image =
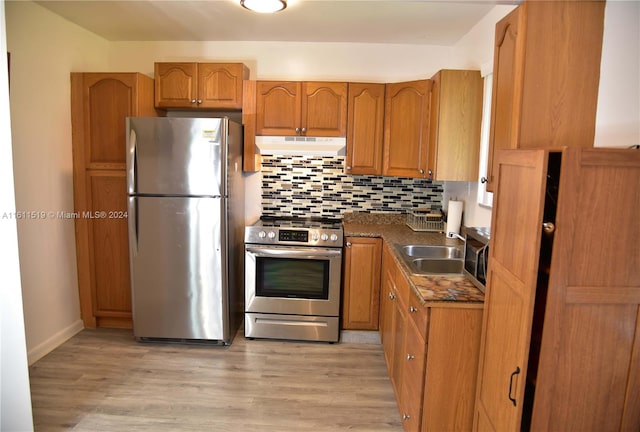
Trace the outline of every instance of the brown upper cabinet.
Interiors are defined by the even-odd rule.
[[[346,136],[347,114],[347,97],[348,87],[346,82],[303,82],[281,81],[256,81],[256,135],[273,135],[292,136],[299,135],[333,137]]]
[[[431,94],[431,80],[421,80],[409,82],[386,84],[385,106],[383,160],[383,175],[388,176],[414,177],[423,178],[428,177],[427,168],[429,130],[429,114]]]
[[[599,81],[605,1],[590,1],[546,2],[525,2],[497,23],[495,35],[492,107],[487,181],[487,189],[493,192],[495,179],[496,153],[502,149],[554,147],[593,147],[595,130],[595,119]]]
[[[427,171],[427,176],[434,180],[461,181],[478,181],[478,175],[482,114],[483,80],[479,71],[467,70],[440,70],[432,79],[431,103],[429,131],[429,143]]]
[[[233,110],[242,109],[242,102],[243,80],[249,79],[249,70],[243,63],[155,63],[155,108],[187,108]]]
[[[382,171],[382,155],[384,122],[385,84],[357,83],[349,83],[348,88],[347,144],[345,163],[345,170],[346,174],[363,175],[380,175]]]

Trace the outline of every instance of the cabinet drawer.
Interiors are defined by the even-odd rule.
[[[425,307],[419,303],[421,302],[414,293],[409,293],[409,304],[408,309],[409,315],[415,324],[417,329],[422,337],[426,341],[427,339],[427,334],[429,314],[429,308]]]

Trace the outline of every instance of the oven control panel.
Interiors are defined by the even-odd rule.
[[[288,229],[273,227],[250,226],[245,228],[245,243],[256,244],[275,244],[309,246],[342,247],[343,239],[343,235],[341,230],[298,229]]]
[[[309,239],[309,232],[305,230],[290,230],[280,229],[278,237],[279,241],[290,242],[299,242],[308,243]]]

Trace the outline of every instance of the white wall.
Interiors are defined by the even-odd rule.
[[[74,25],[32,2],[6,2],[6,10],[8,50],[11,54],[11,111],[16,201],[17,209],[23,211],[73,211],[72,159],[70,111],[70,71],[92,71],[108,69],[108,42]],[[47,215],[43,218],[17,220],[27,344],[30,364],[83,328],[80,318],[75,251],[74,224],[72,220],[56,219]]]
[[[15,212],[15,205],[10,122],[7,65],[5,53],[6,49],[6,36],[4,3],[0,1],[0,76],[0,272],[2,276],[0,311],[0,431],[28,431],[33,429],[24,323],[19,261],[17,230],[15,219],[4,217],[6,212],[10,214]]]
[[[640,1],[629,1],[609,0],[606,4],[600,82],[596,120],[596,126],[595,147],[625,147],[640,144]]]

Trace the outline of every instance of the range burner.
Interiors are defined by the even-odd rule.
[[[294,244],[300,246],[309,246],[342,247],[343,237],[342,222],[338,219],[316,218],[281,217],[264,216],[254,224],[245,228],[245,243],[260,244]]]

